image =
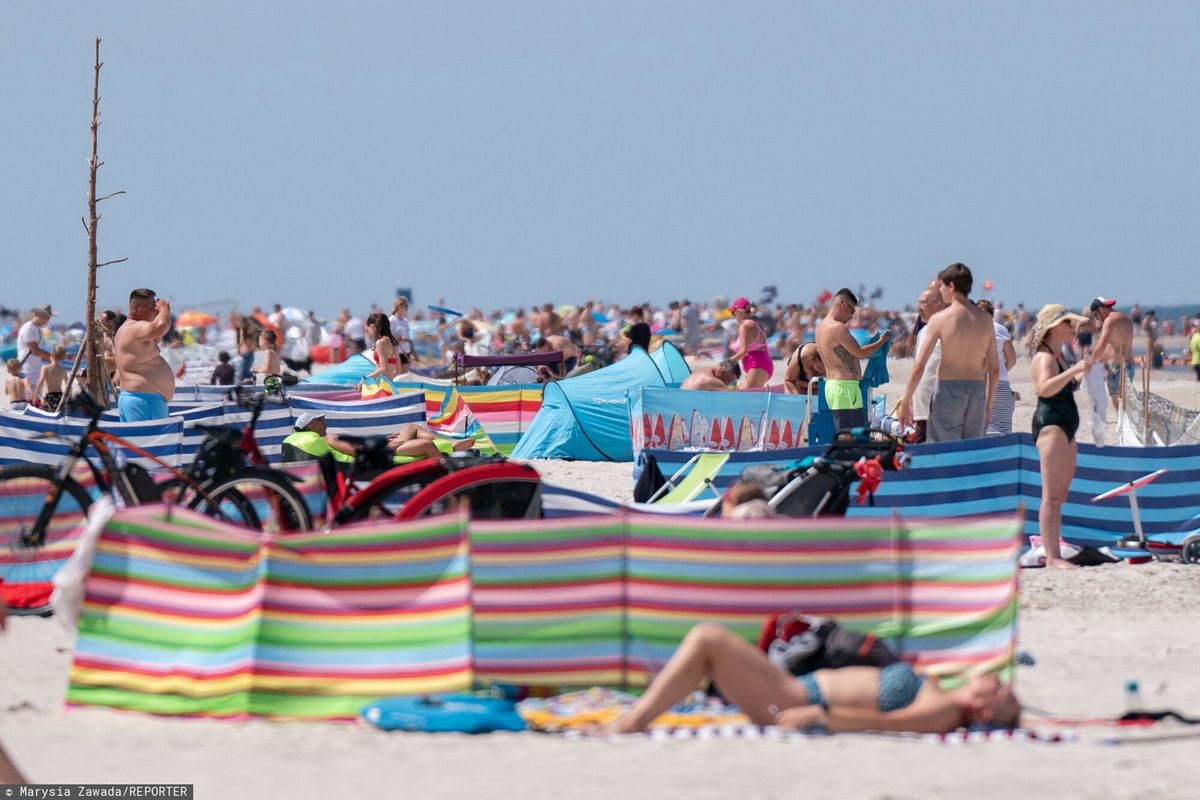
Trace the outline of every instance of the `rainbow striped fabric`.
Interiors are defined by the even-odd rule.
[[[755,524],[625,513],[554,521],[474,522],[452,516],[411,523],[369,523],[317,534],[262,538],[193,514],[146,507],[117,512],[102,534],[86,593],[67,701],[160,713],[234,717],[253,715],[310,719],[351,717],[367,702],[384,696],[466,688],[474,680],[554,687],[642,685],[662,665],[689,628],[700,621],[717,621],[754,640],[765,615],[793,609],[836,617],[851,628],[877,631],[908,660],[944,677],[1008,664],[1015,644],[1017,524],[1015,516],[932,522],[764,520]]]
[[[458,391],[469,408],[499,452],[507,456],[511,453],[541,407],[543,389],[541,385],[527,385],[485,386],[459,386]]]
[[[402,525],[375,525],[273,539],[177,510],[168,518],[161,507],[142,507],[118,512],[104,529],[87,584],[67,699],[69,704],[90,704],[165,714],[223,717],[263,716],[308,719],[353,718],[368,701],[390,695],[460,690],[471,683],[467,524],[464,517],[450,516]]]

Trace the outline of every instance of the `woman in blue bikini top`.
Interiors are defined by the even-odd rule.
[[[765,654],[732,632],[709,622],[694,627],[642,696],[620,717],[603,730],[607,733],[628,733],[642,730],[660,714],[695,690],[704,678],[712,679],[726,698],[741,709],[755,724],[797,728],[820,726],[832,732],[869,730],[944,733],[975,723],[1017,726],[1021,707],[1010,687],[991,675],[974,676],[961,686],[948,691],[916,674],[908,664],[900,663],[882,667],[847,667],[824,670],[795,678],[768,660]]]

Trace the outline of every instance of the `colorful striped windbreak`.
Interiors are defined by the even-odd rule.
[[[1017,525],[1016,515],[960,520],[709,520],[623,513],[561,520],[471,522],[453,516],[412,523],[373,523],[278,539],[257,536],[190,513],[141,508],[118,512],[101,536],[94,570],[88,580],[68,701],[172,714],[342,719],[377,697],[463,688],[475,681],[558,687],[643,684],[664,663],[689,627],[701,621],[719,621],[753,641],[766,614],[794,609],[837,618],[850,627],[881,633],[905,658],[946,677],[1008,665],[1015,644]]]
[[[352,718],[366,702],[383,696],[465,689],[471,682],[468,553],[465,518],[451,516],[407,524],[358,527],[274,539],[177,509],[168,520],[161,507],[140,507],[117,513],[100,536],[94,566],[87,583],[67,701],[76,704],[93,704],[159,713],[231,717],[254,715],[300,718]]]

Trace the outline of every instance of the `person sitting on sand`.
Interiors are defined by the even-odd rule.
[[[737,381],[741,375],[741,368],[734,359],[726,359],[713,366],[694,370],[680,385],[680,389],[695,390],[718,391],[730,389],[730,384]]]
[[[786,364],[784,379],[785,393],[790,394],[805,394],[809,392],[809,382],[813,377],[825,377],[825,366],[815,341],[803,343],[795,349]],[[816,392],[816,384],[812,390]]]
[[[764,653],[734,633],[713,623],[702,623],[693,627],[645,692],[625,713],[602,729],[603,734],[624,734],[644,730],[655,718],[694,691],[704,679],[711,679],[726,699],[740,708],[755,725],[778,725],[786,729],[822,727],[831,732],[874,731],[903,731],[921,733],[946,733],[975,723],[1017,726],[1021,708],[1010,685],[1002,685],[994,675],[975,675],[959,688],[947,691],[901,662],[883,668],[858,666],[819,670],[796,678],[769,661]]]

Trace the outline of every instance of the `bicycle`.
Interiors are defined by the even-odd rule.
[[[253,440],[253,427],[259,415],[252,410],[252,421],[242,433],[219,427],[196,426],[207,434],[201,449],[207,462],[214,465],[210,472],[188,474],[123,438],[98,428],[103,410],[87,392],[71,399],[70,406],[89,415],[88,425],[57,468],[36,463],[0,466],[0,541],[9,556],[0,560],[0,578],[6,578],[22,564],[59,560],[73,546],[69,537],[83,522],[95,497],[110,496],[121,506],[173,500],[144,468],[135,462],[125,462],[114,446],[131,452],[168,471],[172,477],[164,484],[175,492],[174,503],[229,522],[261,530],[311,530],[311,516],[302,497],[281,474],[262,467],[232,466],[234,445]],[[94,493],[73,475],[81,461],[87,466],[94,484]],[[274,517],[259,513],[264,506]]]
[[[211,515],[214,508],[249,528],[276,532],[305,531],[313,528],[312,515],[305,500],[293,485],[295,478],[286,472],[272,468],[258,446],[255,431],[268,396],[274,395],[284,400],[282,385],[275,384],[262,393],[250,394],[245,387],[238,386],[230,393],[235,402],[251,412],[251,418],[241,430],[218,426],[193,425],[206,436],[183,480],[178,475],[163,481],[159,487],[163,500]]]
[[[319,461],[327,492],[326,528],[373,519],[411,519],[452,510],[462,501],[468,502],[473,517],[479,519],[537,518],[541,516],[541,478],[532,467],[507,460],[502,456],[463,456],[423,459],[406,464],[394,465],[386,437],[343,437],[357,447],[358,452],[352,465],[346,470],[341,470],[330,456],[322,456]],[[361,487],[355,479],[363,475],[373,476]]]

